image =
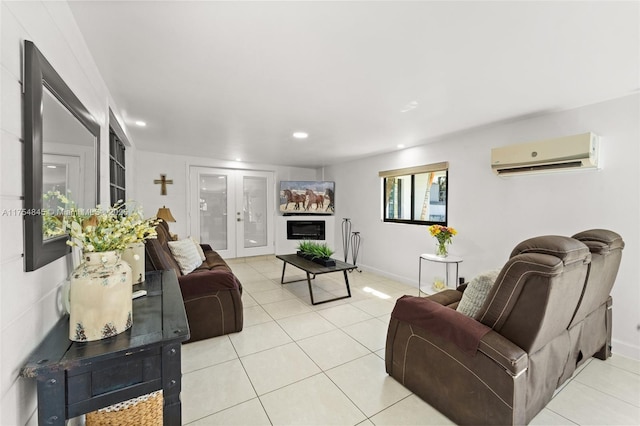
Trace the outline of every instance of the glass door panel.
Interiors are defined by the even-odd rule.
[[[244,248],[257,247],[262,247],[267,244],[266,207],[267,207],[266,198],[266,178],[243,177],[243,189],[244,235]]]
[[[66,219],[63,214],[63,210],[70,207],[72,202],[77,206],[84,206],[84,200],[82,192],[80,189],[82,182],[80,182],[80,157],[67,155],[47,154],[43,154],[43,210],[50,212],[43,217],[43,240],[57,237],[65,233],[63,221]]]
[[[229,206],[235,205],[235,195],[233,189],[233,176],[232,171],[199,167],[191,167],[190,172],[190,235],[197,239],[204,244],[208,244],[224,258],[235,257],[235,247],[234,216],[229,214]],[[236,210],[231,206],[231,211]]]
[[[192,167],[190,171],[191,193],[191,206],[190,223],[191,235],[195,236],[203,243],[209,244],[224,258],[244,257],[274,253],[274,202],[273,173],[198,167]]]
[[[238,226],[237,255],[243,257],[274,253],[273,221],[274,203],[273,174],[269,172],[258,172],[238,170],[238,187],[241,192],[237,196],[237,200],[242,200],[242,204],[237,212],[238,217],[242,220],[238,222]]]
[[[208,175],[202,174],[200,178],[199,208],[200,222],[200,233],[199,237],[200,241],[209,243],[214,250],[228,250],[228,238],[226,218],[227,218],[227,192],[228,188],[227,177],[223,175]]]

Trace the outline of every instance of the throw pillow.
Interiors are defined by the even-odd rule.
[[[475,277],[467,286],[460,301],[456,310],[469,317],[474,318],[476,314],[480,311],[501,269],[497,269],[482,273]]]
[[[201,265],[202,261],[191,238],[182,240],[174,241],[168,241],[169,248],[174,258],[178,264],[183,274],[187,274],[191,272]]]
[[[190,238],[193,242],[195,245],[197,251],[200,256],[201,260],[204,262],[206,259],[206,257],[202,248],[200,245],[200,244],[195,238],[191,236]]]

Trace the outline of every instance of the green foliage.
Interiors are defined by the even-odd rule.
[[[43,217],[43,237],[46,239],[66,234],[65,233],[64,216],[70,209],[75,208],[75,204],[70,198],[70,191],[64,194],[57,190],[55,191],[49,191],[43,195],[43,209],[42,213]]]
[[[155,226],[159,223],[159,219],[144,219],[142,215],[142,209],[119,201],[112,207],[103,207],[99,206],[94,209],[88,209],[70,208],[66,213],[64,224],[71,237],[67,245],[80,247],[85,252],[102,252],[114,250],[122,252],[129,244],[143,242],[147,239],[157,237]]]
[[[301,241],[298,246],[298,250],[305,254],[313,256],[315,258],[329,258],[335,252],[327,246],[326,243],[322,243],[322,244],[310,241]]]

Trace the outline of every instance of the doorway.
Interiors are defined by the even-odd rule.
[[[244,257],[271,254],[275,253],[274,242],[274,204],[275,200],[273,172],[199,167],[190,167],[190,234],[199,238],[200,242],[208,244],[224,258]]]

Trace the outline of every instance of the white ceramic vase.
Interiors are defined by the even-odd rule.
[[[145,278],[145,245],[141,242],[131,244],[122,252],[122,259],[129,264],[132,270],[132,283],[133,285],[144,282]]]
[[[69,294],[70,322],[69,339],[75,341],[92,341],[110,337],[120,333],[130,328],[132,324],[132,281],[131,268],[126,262],[122,261],[119,253],[115,251],[84,253],[83,262],[71,273]]]

